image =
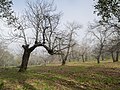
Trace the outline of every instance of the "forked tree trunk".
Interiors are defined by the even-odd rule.
[[[29,59],[31,52],[38,46],[33,45],[33,46],[29,48],[29,45],[24,45],[22,46],[24,50],[24,52],[22,58],[22,62],[20,67],[19,72],[23,72],[26,71]]]
[[[24,52],[22,58],[22,62],[20,67],[19,72],[23,72],[26,71],[29,59],[30,55],[31,52],[30,52],[28,48],[23,50],[25,51]]]
[[[48,52],[49,54],[53,55],[54,54],[52,49],[51,49],[45,45],[40,43],[35,42],[35,44],[29,48],[29,45],[24,45],[22,46],[24,50],[23,57],[22,58],[22,62],[20,67],[19,72],[23,72],[26,71],[29,59],[31,53],[35,48],[39,46],[43,46]]]

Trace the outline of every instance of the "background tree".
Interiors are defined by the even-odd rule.
[[[94,51],[94,55],[97,60],[97,63],[100,63],[100,56],[101,58],[104,53],[104,48],[106,43],[108,39],[111,35],[113,32],[109,31],[110,27],[107,26],[109,25],[102,25],[98,22],[95,23],[97,24],[90,25],[90,29],[92,29],[87,32],[91,33],[94,39],[96,44],[95,44],[94,48],[95,47],[93,51]]]
[[[113,32],[112,36],[113,35],[112,39],[110,39],[111,44],[111,46],[109,42],[109,47],[112,47],[108,50],[111,52],[112,56],[113,62],[118,61],[119,52],[119,48],[120,38],[119,40],[120,34],[120,0],[98,0],[95,5],[95,8],[97,15],[101,17],[100,24],[103,24],[101,25],[106,24],[110,26],[108,27],[111,27]]]
[[[14,23],[17,18],[15,16],[14,18],[14,14],[13,16],[14,12],[12,8],[13,3],[12,0],[0,0],[0,19],[2,19],[6,20],[8,24],[11,24],[13,21]]]
[[[89,53],[91,48],[90,49],[90,44],[89,44],[87,39],[85,37],[80,44],[79,47],[78,51],[79,49],[79,54],[81,57],[83,62],[87,61],[88,60],[88,56],[90,55],[90,53]],[[89,55],[88,55],[88,54],[89,54]]]
[[[109,53],[110,51],[110,53],[112,57],[113,62],[117,62],[119,58],[120,47],[118,46],[120,46],[119,43],[119,35],[115,35],[118,33],[114,32],[111,38],[109,38],[109,40],[105,47],[105,48]]]
[[[80,56],[80,52],[79,54],[80,49],[79,44],[78,45],[77,40],[75,44],[73,47],[71,47],[70,53],[68,58],[69,60],[69,62],[77,60],[75,61],[79,61],[81,57]]]
[[[64,42],[62,42],[63,44],[60,44],[60,49],[61,47],[64,46],[65,50],[64,49],[63,50],[61,50],[61,57],[62,57],[62,65],[65,65],[66,62],[70,53],[71,47],[73,47],[77,43],[75,42],[74,37],[75,34],[75,35],[77,30],[80,30],[81,29],[81,25],[78,24],[78,23],[72,22],[72,23],[69,23],[66,25],[66,34],[68,30],[68,34],[66,35],[66,38],[64,38],[65,41]],[[63,50],[64,50],[64,51]]]
[[[16,62],[15,64],[14,56],[8,51],[7,46],[5,43],[4,44],[2,40],[0,43],[0,66],[6,67],[7,66],[15,66]]]

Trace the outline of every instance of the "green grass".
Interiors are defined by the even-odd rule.
[[[98,64],[91,62],[82,63],[74,62],[70,62],[72,63],[67,63],[67,65],[65,66],[60,66],[54,65],[56,66],[51,65],[45,66],[33,66],[28,68],[27,72],[23,73],[19,73],[17,68],[12,67],[4,69],[2,68],[0,68],[0,90],[120,90],[120,62],[117,63],[103,62],[98,65]]]

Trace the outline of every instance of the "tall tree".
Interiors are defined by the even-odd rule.
[[[56,9],[53,4],[53,1],[52,3],[46,2],[43,0],[39,1],[35,2],[37,3],[32,3],[28,2],[28,10],[26,10],[24,17],[23,15],[24,19],[22,23],[16,22],[18,26],[17,29],[22,32],[18,34],[20,35],[19,36],[23,38],[24,42],[24,46],[23,44],[22,46],[24,50],[23,56],[22,59],[22,63],[19,71],[21,72],[26,70],[27,68],[27,66],[31,52],[36,48],[40,46],[44,47],[48,52],[49,54],[53,55],[55,52],[55,47],[57,47],[54,42],[58,39],[56,38],[57,34],[57,26],[58,26],[61,15],[60,13],[55,13]],[[29,30],[32,35],[28,34],[29,32],[25,30]],[[32,44],[30,43],[31,42],[32,42]],[[27,21],[24,21],[25,20]],[[30,40],[30,42],[29,41]]]
[[[119,40],[120,34],[120,0],[98,0],[96,3],[95,7],[95,11],[97,14],[97,15],[101,17],[100,24],[106,24],[110,26],[113,30],[114,32],[113,33],[117,38],[112,37],[114,38],[109,42],[114,42],[112,41],[116,42],[116,45],[110,45],[113,47],[109,50],[112,51],[113,62],[116,61],[118,61],[119,47],[118,45],[120,45],[120,38]],[[115,50],[116,52],[116,56],[117,54],[116,59],[117,60],[114,60],[113,53]]]
[[[48,2],[44,0],[38,0],[34,3],[32,2],[28,2],[27,4],[27,8],[21,17],[16,18],[13,14],[14,18],[10,19],[15,22],[9,22],[9,26],[13,27],[13,30],[11,30],[11,36],[19,41],[21,41],[22,47],[24,51],[23,53],[21,66],[19,71],[22,72],[26,71],[29,59],[29,58],[31,54],[37,47],[41,47],[45,48],[47,52],[51,55],[57,54],[61,54],[61,50],[63,50],[67,48],[68,46],[67,44],[60,48],[60,49],[58,48],[60,44],[59,42],[61,37],[61,41],[62,39],[64,43],[65,42],[68,40],[64,40],[65,37],[63,36],[66,36],[65,33],[61,33],[61,30],[58,29],[58,26],[60,22],[61,13],[56,12],[56,7],[55,7],[53,2]]]
[[[96,4],[95,5],[95,13],[97,13],[97,15],[101,17],[100,24],[107,24],[112,28],[114,28],[114,31],[118,33],[119,37],[120,35],[120,30],[119,32],[120,28],[120,0],[98,0]]]

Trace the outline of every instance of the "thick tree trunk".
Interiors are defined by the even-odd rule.
[[[99,58],[97,58],[97,62],[99,65],[100,61]]]
[[[62,60],[62,65],[64,66],[66,64],[66,60]]]
[[[22,72],[26,71],[29,59],[31,51],[30,53],[29,49],[24,49],[24,52],[22,58],[22,62],[20,67],[19,72]]]
[[[24,50],[24,52],[22,58],[22,62],[20,67],[19,72],[23,72],[26,71],[29,59],[31,53],[38,45],[34,44],[36,45],[33,45],[33,46],[29,48],[29,45],[24,45],[22,46]],[[39,46],[40,46],[41,45],[39,45]]]

